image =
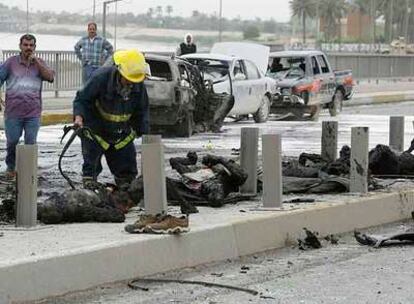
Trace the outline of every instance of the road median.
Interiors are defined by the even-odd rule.
[[[17,231],[6,227],[0,228],[4,235],[1,240],[4,245],[0,250],[1,257],[0,266],[0,303],[7,303],[40,299],[86,289],[106,283],[115,282],[201,264],[235,258],[262,251],[283,247],[295,243],[304,227],[319,232],[321,236],[341,233],[409,218],[414,208],[414,191],[407,190],[388,193],[371,193],[365,196],[344,195],[321,197],[323,201],[310,204],[287,205],[283,211],[254,211],[260,202],[246,202],[218,209],[200,208],[200,213],[191,216],[190,221],[191,232],[180,235],[152,235],[129,234],[123,231],[124,224],[99,224],[95,223],[45,226],[29,231]],[[133,222],[135,218],[129,217],[127,223]]]

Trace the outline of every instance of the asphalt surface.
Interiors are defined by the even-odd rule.
[[[295,243],[286,248],[253,255],[236,260],[231,260],[163,274],[152,278],[191,280],[219,283],[255,290],[260,293],[256,296],[240,291],[235,291],[225,288],[212,288],[192,285],[156,283],[138,283],[149,291],[133,290],[127,287],[127,282],[104,286],[84,292],[74,294],[61,298],[47,300],[37,303],[70,304],[76,303],[85,304],[99,303],[103,304],[156,303],[204,303],[208,304],[219,303],[233,304],[248,303],[310,303],[414,303],[413,287],[414,271],[414,245],[400,245],[376,249],[360,245],[355,240],[352,233],[336,236],[340,241],[337,245],[323,240],[321,249],[314,249],[305,251],[299,250]],[[414,226],[414,222],[410,221],[369,229],[368,233],[388,233],[406,229]]]
[[[256,124],[251,120],[234,123],[230,120],[224,124],[221,133],[209,133],[197,134],[189,138],[164,138],[166,167],[170,171],[168,163],[169,157],[184,156],[190,150],[196,151],[200,156],[209,153],[217,154],[223,156],[234,157],[232,149],[240,147],[240,133],[242,127],[258,127],[262,133],[282,132],[283,156],[299,156],[301,152],[320,153],[321,124],[323,120],[337,120],[339,124],[338,148],[351,143],[351,128],[357,126],[370,126],[370,149],[379,144],[388,144],[388,131],[389,115],[406,115],[405,137],[406,149],[414,136],[412,121],[414,120],[414,102],[383,104],[367,106],[346,107],[338,117],[330,117],[327,110],[322,111],[319,122],[303,121],[276,121],[272,119],[262,124]],[[62,133],[62,125],[41,127],[38,138],[39,152],[39,187],[41,191],[40,200],[44,199],[48,194],[54,191],[63,191],[67,186],[58,170],[57,164],[63,145],[59,143]],[[81,181],[80,175],[82,159],[80,144],[76,139],[66,154],[67,158],[62,159],[62,167],[66,174],[76,183]],[[100,181],[113,182],[112,177],[104,162],[104,170],[100,176]],[[0,172],[5,170],[5,148],[0,147]],[[4,131],[0,129],[0,141],[5,141]],[[140,139],[136,143],[138,151],[140,150]],[[138,154],[138,163],[140,163],[140,154]]]

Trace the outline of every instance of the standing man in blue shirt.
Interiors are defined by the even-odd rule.
[[[74,48],[75,52],[77,56],[81,61],[83,69],[82,78],[84,85],[88,79],[90,79],[93,74],[105,61],[108,58],[112,55],[113,51],[113,46],[106,39],[102,37],[97,35],[97,24],[94,22],[90,22],[88,25],[88,36],[81,38],[76,44]]]

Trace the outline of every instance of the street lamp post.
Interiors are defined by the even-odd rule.
[[[29,33],[29,0],[26,0],[26,33]]]
[[[220,4],[219,9],[219,42],[223,41],[222,40],[222,0],[220,0],[219,3]]]
[[[105,39],[106,36],[106,17],[107,5],[111,3],[122,1],[123,0],[108,0],[103,2],[103,9],[102,30],[103,34],[102,34]]]

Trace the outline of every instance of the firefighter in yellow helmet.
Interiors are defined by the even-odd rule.
[[[135,138],[147,133],[148,129],[149,106],[147,92],[144,83],[147,67],[143,54],[136,50],[119,50],[112,55],[112,63],[97,70],[93,77],[87,81],[84,87],[77,93],[73,103],[74,124],[80,127],[85,127],[81,137],[83,160],[82,170],[84,185],[95,182],[102,169],[101,158],[104,154],[107,162],[116,183],[120,185],[131,182],[137,175],[136,149],[133,142]]]

